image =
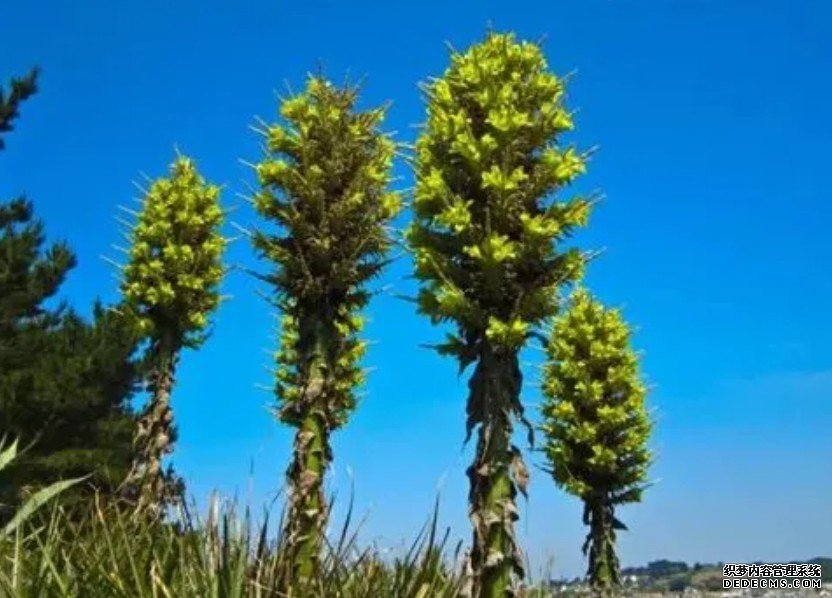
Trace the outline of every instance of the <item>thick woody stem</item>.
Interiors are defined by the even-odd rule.
[[[476,598],[502,598],[515,595],[515,580],[523,575],[522,559],[514,534],[514,523],[519,518],[515,502],[517,491],[512,470],[517,464],[519,453],[511,444],[512,430],[512,416],[519,401],[521,376],[516,352],[503,351],[497,352],[487,347],[483,352],[469,384],[473,403],[481,416],[475,460],[467,471],[470,482],[469,513],[474,529],[471,563],[473,575],[473,593]]]
[[[308,376],[300,405],[300,424],[295,436],[293,459],[287,471],[287,477],[290,489],[287,525],[287,550],[292,566],[292,580],[288,580],[298,589],[307,588],[319,570],[319,559],[323,535],[328,515],[328,506],[325,499],[323,486],[325,474],[331,461],[330,428],[326,414],[326,350],[324,337],[315,341],[315,351],[308,369]]]
[[[130,472],[123,486],[125,496],[139,508],[148,512],[155,516],[159,515],[164,504],[175,498],[162,466],[163,457],[172,452],[174,432],[171,396],[178,357],[178,351],[172,349],[169,343],[159,341],[154,347],[155,363],[149,379],[151,396],[150,400],[139,420],[134,438],[134,458]]]
[[[301,585],[308,583],[318,570],[318,566],[321,538],[327,517],[327,507],[323,492],[323,477],[329,463],[329,441],[322,418],[315,414],[309,414],[304,420],[295,437],[293,459],[287,474],[291,482],[291,491],[289,509],[287,543],[293,566],[293,577]]]
[[[589,519],[590,531],[587,539],[589,543],[589,562],[587,574],[594,592],[598,596],[610,596],[620,582],[619,575],[619,564],[615,551],[615,531],[613,526],[614,516],[613,505],[602,496],[588,499],[585,507]]]

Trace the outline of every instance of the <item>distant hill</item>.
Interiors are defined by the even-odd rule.
[[[822,580],[825,582],[832,581],[832,557],[816,557],[806,562],[814,564],[820,564],[822,571]]]
[[[666,559],[661,559],[640,567],[627,567],[621,569],[622,581],[627,585],[634,584],[643,589],[652,591],[679,592],[689,587],[702,590],[722,591],[723,563],[696,563],[691,566],[683,561],[673,561]],[[832,582],[832,557],[816,557],[808,560],[801,559],[778,561],[780,563],[808,563],[821,565],[823,582]],[[581,579],[566,580],[551,580],[550,585],[554,587],[563,586],[572,586],[584,583]],[[761,560],[753,564],[764,564]]]
[[[663,559],[649,563],[646,567],[633,567],[622,569],[622,577],[635,576],[643,587],[655,590],[674,591],[681,591],[688,587],[713,591],[722,589],[723,569],[723,563],[709,564],[703,564],[697,563],[691,566],[684,562]],[[806,563],[817,564],[821,565],[822,581],[827,582],[832,582],[832,557],[815,557],[811,559],[795,559],[776,562],[783,563]],[[753,564],[764,564],[761,560]]]

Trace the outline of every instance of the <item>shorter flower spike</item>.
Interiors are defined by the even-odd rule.
[[[619,566],[615,551],[616,530],[627,528],[615,518],[614,509],[619,504],[641,501],[651,455],[646,445],[652,426],[645,405],[646,388],[640,378],[636,353],[630,348],[630,332],[618,310],[606,309],[583,288],[573,293],[567,310],[555,320],[547,347],[547,360],[544,366],[542,391],[544,396],[542,430],[546,439],[544,451],[556,485],[585,501],[584,521],[591,529],[583,550],[589,556],[588,575],[593,586],[603,594],[619,584]]]

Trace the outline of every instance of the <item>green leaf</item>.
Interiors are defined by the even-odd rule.
[[[11,534],[22,524],[36,512],[42,506],[72,486],[90,477],[89,475],[84,477],[60,481],[52,484],[35,492],[16,512],[12,518],[0,532],[0,539],[4,538]]]
[[[17,454],[18,439],[16,439],[7,447],[3,448],[0,452],[0,472],[6,467],[16,458]],[[0,441],[0,447],[2,447],[5,441]]]

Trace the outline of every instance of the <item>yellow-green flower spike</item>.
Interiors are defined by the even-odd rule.
[[[619,311],[606,309],[583,288],[573,292],[568,309],[555,320],[547,350],[547,361],[544,367],[543,386],[544,401],[542,429],[546,438],[545,452],[551,472],[557,485],[583,500],[585,505],[585,521],[591,528],[584,551],[589,553],[588,577],[600,592],[608,592],[619,583],[619,566],[615,551],[615,531],[625,527],[614,516],[615,505],[641,500],[651,456],[646,444],[652,429],[645,404],[646,389],[640,377],[637,358],[630,346],[630,332]]]
[[[218,287],[224,272],[221,260],[226,241],[219,232],[224,216],[219,204],[220,188],[207,183],[197,171],[192,159],[179,155],[170,167],[170,176],[153,181],[143,200],[142,208],[132,232],[129,259],[123,272],[122,292],[127,310],[136,321],[139,331],[150,340],[150,400],[140,418],[134,441],[135,447],[134,462],[124,486],[126,497],[157,513],[182,484],[162,470],[162,458],[172,450],[177,435],[170,403],[176,365],[182,347],[197,347],[203,342],[210,317],[219,303]]]
[[[586,225],[590,203],[582,197],[556,202],[552,195],[586,170],[583,158],[575,149],[559,143],[559,134],[573,128],[571,116],[563,105],[564,81],[551,73],[539,45],[516,40],[513,35],[492,33],[465,52],[452,54],[450,68],[425,88],[428,101],[426,125],[416,144],[414,219],[406,234],[421,284],[417,308],[435,323],[453,322],[458,330],[437,348],[441,353],[456,356],[462,367],[477,362],[469,396],[467,431],[480,426],[480,442],[475,463],[470,471],[472,520],[475,528],[472,562],[477,596],[504,596],[524,572],[513,534],[515,484],[526,479],[519,451],[509,443],[514,418],[522,418],[517,354],[537,326],[557,312],[559,288],[580,278],[585,258],[578,250],[561,247],[574,228]],[[521,476],[511,474],[513,463]]]
[[[183,346],[195,347],[201,343],[210,317],[219,303],[218,287],[224,271],[221,259],[226,241],[218,231],[223,219],[223,212],[219,204],[220,187],[205,183],[191,159],[180,155],[172,164],[169,177],[153,182],[143,200],[142,210],[133,231],[128,263],[124,269],[122,291],[128,305],[137,317],[140,329],[152,338],[168,337],[175,348]]]
[[[287,473],[291,490],[287,534],[290,554],[295,585],[314,579],[327,511],[322,489],[324,475],[331,460],[330,433],[345,424],[356,403],[355,391],[364,382],[360,362],[367,344],[358,337],[364,323],[359,314],[371,297],[365,286],[383,269],[392,241],[385,227],[400,210],[401,197],[388,189],[396,144],[379,130],[385,110],[356,111],[357,89],[336,87],[321,77],[311,77],[304,92],[281,103],[282,122],[272,125],[267,132],[268,156],[256,166],[261,189],[253,201],[260,216],[277,225],[278,233],[254,232],[253,241],[257,251],[274,265],[272,272],[262,278],[272,285],[277,305],[283,313],[275,383],[280,420],[297,428],[293,460]]]

